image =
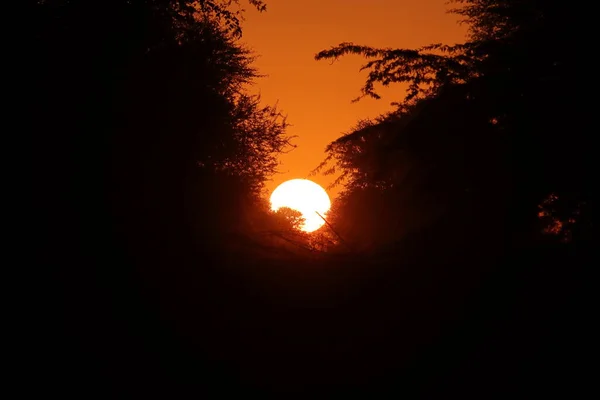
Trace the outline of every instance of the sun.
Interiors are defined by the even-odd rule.
[[[331,201],[326,191],[319,185],[307,179],[293,179],[280,184],[273,192],[270,197],[271,209],[275,211],[282,207],[287,207],[301,212],[305,220],[305,222],[301,229],[306,232],[311,232],[315,231],[324,225],[324,221],[319,214],[324,216],[331,207]]]

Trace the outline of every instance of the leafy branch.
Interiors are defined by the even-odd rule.
[[[375,91],[375,85],[380,84],[385,87],[393,83],[409,83],[405,100],[408,101],[427,96],[438,91],[442,87],[449,84],[462,83],[474,75],[473,59],[468,53],[468,45],[460,45],[450,46],[439,44],[434,44],[414,50],[408,49],[375,48],[367,46],[357,45],[350,42],[345,42],[316,54],[315,59],[320,60],[328,59],[336,61],[342,56],[349,55],[359,55],[369,60],[360,68],[360,72],[368,69],[369,73],[364,85],[361,89],[362,95],[352,101],[357,101],[365,97],[379,99],[380,95]]]

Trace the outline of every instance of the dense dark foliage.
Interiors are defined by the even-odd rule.
[[[35,136],[36,195],[39,205],[43,250],[38,254],[52,276],[55,303],[46,303],[56,317],[48,323],[65,328],[43,343],[53,356],[51,363],[62,363],[63,377],[51,377],[56,388],[67,384],[73,392],[82,388],[112,391],[113,384],[137,387],[144,374],[158,378],[157,385],[170,380],[168,353],[177,349],[157,348],[158,366],[144,362],[145,340],[163,340],[152,326],[155,310],[149,299],[164,296],[175,297],[189,289],[175,286],[176,277],[191,272],[195,283],[208,279],[211,270],[225,263],[234,238],[272,228],[276,221],[262,201],[264,182],[277,171],[277,154],[291,149],[284,116],[274,107],[264,106],[245,90],[258,75],[252,65],[253,55],[239,43],[242,14],[235,1],[168,1],[118,0],[102,2],[49,0],[32,2],[26,35],[29,71],[27,89],[32,88],[26,123]],[[107,349],[77,342],[89,340],[106,341]],[[248,2],[263,12],[263,2],[252,0]],[[76,367],[79,362],[91,369],[89,373]],[[126,377],[129,368],[133,369],[130,383]],[[104,385],[100,384],[108,374],[112,376]],[[288,224],[278,229],[292,230]],[[143,390],[151,392],[151,383]]]
[[[378,49],[346,43],[318,53],[317,59],[337,58],[345,54],[361,54],[369,60],[363,68],[370,72],[362,94],[377,98],[375,84],[408,83],[408,94],[396,110],[373,121],[364,121],[328,147],[329,156],[320,168],[329,173],[341,172],[337,183],[346,182],[345,198],[363,196],[369,191],[375,196],[389,199],[386,220],[393,224],[406,225],[405,233],[415,228],[411,222],[417,209],[426,208],[424,218],[429,219],[440,213],[464,217],[471,216],[478,208],[480,217],[495,230],[506,230],[511,237],[518,232],[525,234],[530,242],[540,232],[552,232],[562,240],[590,241],[592,234],[591,204],[596,200],[593,172],[597,167],[592,144],[593,138],[584,127],[591,123],[585,109],[584,83],[578,77],[585,66],[583,60],[572,52],[571,44],[578,38],[579,30],[571,9],[557,8],[554,2],[473,0],[458,2],[461,7],[454,11],[463,16],[470,27],[469,41],[451,46],[438,44],[414,50],[396,49]],[[341,217],[345,220],[357,217],[358,213],[350,210]],[[542,210],[552,198],[552,211]],[[399,205],[414,200],[422,205]],[[369,208],[367,200],[361,207]],[[374,237],[369,232],[365,239]]]
[[[586,38],[580,9],[549,1],[521,0],[459,0],[455,12],[462,16],[470,28],[467,42],[453,45],[436,44],[418,49],[379,49],[346,42],[317,54],[316,60],[335,59],[351,53],[368,59],[362,70],[369,72],[361,95],[379,99],[375,86],[404,83],[408,90],[393,112],[362,122],[327,147],[327,158],[313,173],[334,174],[343,190],[328,217],[344,240],[343,246],[375,259],[398,274],[394,278],[410,280],[406,285],[429,294],[407,308],[428,308],[422,324],[451,320],[459,337],[449,338],[443,327],[431,328],[446,339],[430,340],[441,345],[430,360],[421,352],[412,366],[426,383],[418,393],[428,399],[460,394],[469,398],[540,397],[563,390],[570,396],[588,383],[583,353],[590,344],[583,317],[590,306],[581,285],[596,260],[597,220],[593,210],[598,191],[594,172],[598,167],[590,119],[584,58],[573,46]],[[480,305],[481,313],[466,312],[464,321],[456,314]],[[397,297],[408,287],[390,282]],[[444,317],[431,315],[444,310],[450,312]],[[393,282],[392,272],[381,273]],[[409,323],[410,331],[424,332]],[[443,298],[449,303],[432,305]]]

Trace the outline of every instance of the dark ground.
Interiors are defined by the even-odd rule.
[[[154,398],[223,397],[239,393],[290,398],[314,398],[341,395],[380,396],[395,394],[411,398],[535,398],[559,394],[576,399],[588,381],[591,349],[591,296],[584,284],[591,265],[591,251],[570,246],[514,250],[495,256],[472,249],[447,253],[444,249],[412,243],[394,256],[360,255],[323,256],[317,259],[260,259],[242,255],[199,251],[192,255],[184,241],[140,248],[123,246],[114,236],[91,241],[80,235],[76,247],[63,240],[63,262],[57,263],[51,293],[41,305],[49,317],[41,333],[45,353],[39,366],[45,389],[79,397],[150,397]]]

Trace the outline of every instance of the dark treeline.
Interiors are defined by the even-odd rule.
[[[348,246],[401,269],[416,264],[423,274],[433,274],[425,281],[438,286],[426,301],[432,303],[446,296],[443,308],[463,309],[458,298],[470,295],[466,308],[478,308],[455,333],[464,337],[447,341],[446,355],[437,354],[420,371],[423,375],[439,373],[443,384],[434,377],[425,385],[433,398],[448,397],[451,389],[480,398],[540,397],[560,389],[572,397],[586,379],[585,353],[590,343],[583,321],[589,305],[584,299],[588,294],[579,286],[597,258],[594,253],[598,240],[594,208],[599,196],[594,172],[599,168],[591,127],[585,57],[574,48],[587,39],[580,9],[556,2],[528,0],[456,0],[454,10],[469,27],[467,42],[456,45],[434,44],[417,49],[379,49],[347,42],[318,53],[315,58],[336,60],[345,55],[361,55],[367,60],[362,69],[369,72],[360,97],[380,98],[375,88],[404,82],[408,90],[393,111],[372,120],[360,120],[355,127],[327,147],[327,158],[313,173],[335,174],[343,190],[329,217]]]
[[[567,242],[589,243],[592,238],[592,205],[595,201],[593,136],[587,132],[589,113],[586,109],[584,61],[571,47],[581,36],[576,11],[551,2],[466,0],[457,2],[460,7],[456,11],[470,27],[468,42],[455,45],[436,44],[419,49],[378,49],[346,43],[319,53],[316,59],[335,59],[346,54],[358,54],[367,58],[368,79],[362,90],[363,95],[378,98],[374,85],[403,82],[409,85],[406,96],[395,111],[371,121],[361,121],[355,128],[328,147],[328,158],[320,168],[329,173],[341,172],[337,183],[344,183],[345,189],[339,212],[343,214],[340,223],[347,226],[348,235],[365,235],[357,239],[364,244],[392,240],[416,229],[422,229],[448,214],[452,226],[465,218],[480,221],[482,226],[470,232],[480,237],[482,228],[489,234],[507,235],[505,239],[518,246],[555,238]],[[377,209],[384,216],[361,211],[361,207]]]
[[[116,0],[104,1],[33,0],[26,28],[32,118],[23,122],[35,134],[36,196],[43,225],[40,259],[52,278],[40,307],[49,316],[37,340],[40,345],[34,385],[49,393],[81,397],[169,397],[255,395],[302,398],[341,395],[379,396],[391,394],[414,398],[466,397],[473,398],[539,397],[560,392],[573,398],[586,381],[588,292],[580,285],[593,262],[596,236],[594,215],[596,159],[590,127],[584,59],[573,47],[582,33],[577,10],[535,0],[457,0],[455,10],[471,28],[466,43],[454,45],[437,44],[419,49],[378,49],[346,43],[318,53],[317,59],[336,59],[349,53],[366,56],[369,75],[361,94],[377,98],[376,84],[408,83],[408,92],[394,111],[358,125],[327,147],[327,158],[315,172],[335,173],[343,190],[328,217],[331,226],[312,236],[294,232],[302,217],[292,210],[269,213],[263,183],[277,172],[277,155],[292,148],[285,117],[246,90],[259,74],[252,66],[253,54],[241,44],[244,6],[266,11],[263,1]]]
[[[47,324],[66,327],[55,337],[49,334],[44,343],[54,356],[47,359],[46,371],[63,371],[51,382],[55,387],[104,396],[123,385],[146,393],[178,376],[185,382],[184,354],[168,343],[177,343],[171,326],[162,331],[161,314],[151,301],[155,297],[169,319],[175,313],[159,299],[168,298],[175,309],[178,295],[184,298],[195,290],[177,279],[209,286],[211,269],[225,262],[233,239],[251,231],[291,229],[285,218],[270,215],[262,192],[264,181],[276,172],[278,154],[293,147],[287,134],[285,117],[274,107],[260,106],[260,99],[247,93],[246,87],[259,75],[252,65],[253,56],[239,41],[244,4],[230,1],[118,0],[103,2],[49,0],[32,2],[27,34],[31,84],[33,91],[30,126],[36,137],[36,192],[46,227],[42,259],[58,283],[50,287],[57,304],[47,304],[54,317]],[[265,11],[262,1],[251,0],[244,5]],[[193,278],[183,276],[187,267],[194,265]],[[197,367],[197,371],[213,369],[209,363]],[[208,385],[213,379],[209,372],[202,372]]]

